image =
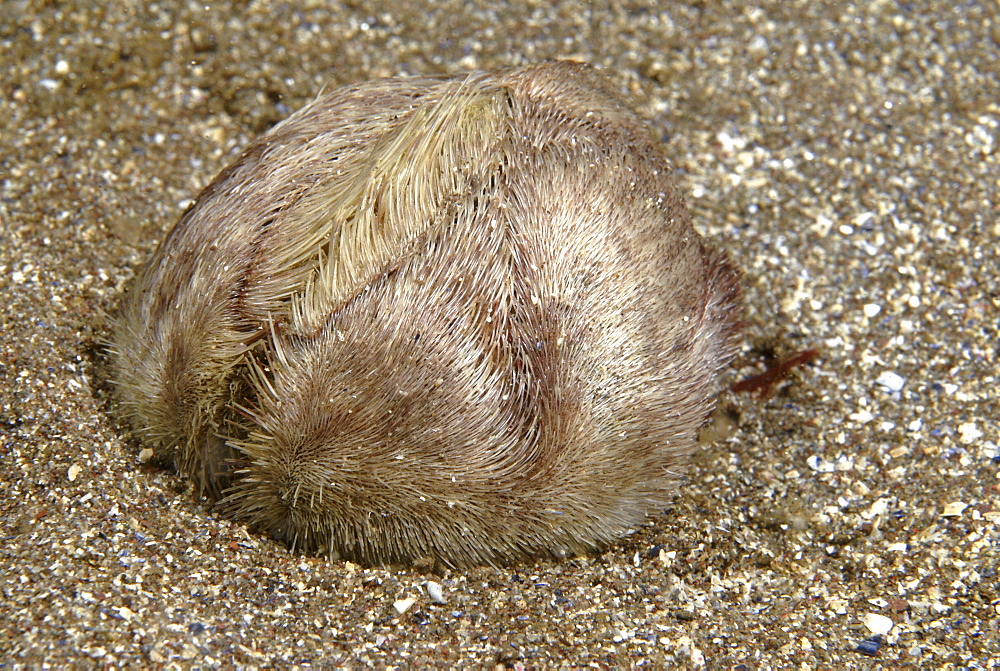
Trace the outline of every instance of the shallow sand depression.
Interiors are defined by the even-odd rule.
[[[145,9],[119,3],[93,10],[8,4],[0,30],[2,86],[0,138],[0,474],[3,553],[0,659],[21,665],[328,666],[699,666],[720,667],[913,665],[983,667],[1000,664],[1000,428],[997,385],[1000,354],[1000,188],[1000,22],[986,5],[845,3],[693,5],[533,6],[384,3],[379,9],[164,3]],[[819,357],[794,370],[768,398],[724,392],[714,422],[672,506],[602,554],[499,568],[433,571],[426,567],[376,570],[301,554],[217,515],[194,498],[186,479],[140,460],[139,446],[112,413],[103,342],[122,290],[192,199],[251,139],[326,89],[375,77],[450,73],[514,66],[564,56],[601,67],[663,139],[696,226],[742,268],[748,336],[743,352],[724,374],[728,384],[762,371],[769,360],[816,348]]]

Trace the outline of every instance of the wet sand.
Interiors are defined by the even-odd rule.
[[[972,3],[731,3],[516,6],[444,2],[434,8],[382,2],[379,8],[167,2],[145,8],[115,2],[100,10],[9,2],[0,9],[0,288],[0,533],[3,537],[0,663],[16,666],[474,666],[707,666],[713,668],[924,666],[982,668],[1000,664],[1000,362],[1000,23],[995,6]],[[184,479],[139,461],[139,450],[112,415],[102,344],[120,292],[197,192],[255,136],[326,88],[377,76],[462,72],[564,57],[598,64],[661,133],[700,230],[726,249],[744,273],[748,346],[723,378],[727,384],[762,371],[769,359],[815,348],[820,356],[792,372],[767,399],[724,391],[712,430],[673,506],[603,554],[515,567],[434,573],[416,568],[375,570],[298,554],[222,518],[194,499]]]

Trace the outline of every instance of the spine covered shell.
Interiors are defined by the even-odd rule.
[[[739,348],[739,295],[732,265],[694,231],[660,149],[637,117],[618,101],[600,74],[580,64],[552,63],[523,69],[448,78],[382,80],[328,92],[258,139],[198,197],[148,263],[124,302],[114,336],[114,374],[121,406],[144,443],[190,478],[227,513],[299,548],[377,565],[433,557],[446,565],[499,564],[539,555],[563,556],[603,546],[666,504],[713,402],[716,375]]]

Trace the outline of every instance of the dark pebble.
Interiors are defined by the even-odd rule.
[[[855,651],[867,656],[872,657],[878,654],[880,646],[885,640],[880,636],[876,635],[865,639],[855,648]]]

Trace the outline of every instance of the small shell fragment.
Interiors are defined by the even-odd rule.
[[[885,371],[876,379],[876,383],[891,392],[897,392],[901,391],[905,383],[904,378],[893,372],[889,371]]]
[[[398,600],[393,603],[393,607],[399,615],[403,615],[406,612],[416,603],[416,599],[412,597],[402,599]]]
[[[966,422],[958,426],[959,441],[964,444],[970,444],[981,438],[984,434],[978,427],[975,422]]]
[[[958,501],[956,502],[952,502],[946,505],[942,513],[942,517],[957,517],[962,515],[964,511],[968,506],[966,503]]]
[[[444,598],[442,586],[438,583],[434,581],[427,581],[425,587],[428,595],[435,604],[444,604],[448,601]]]
[[[862,619],[862,623],[874,634],[885,636],[891,630],[894,624],[892,620],[884,615],[873,613],[867,613]]]

